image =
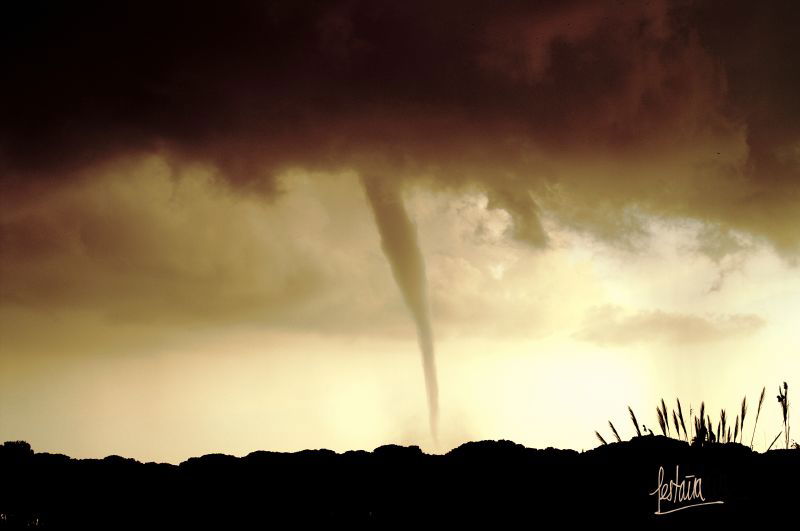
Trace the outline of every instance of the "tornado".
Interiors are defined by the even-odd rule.
[[[421,355],[426,389],[430,431],[434,442],[438,443],[438,385],[424,261],[418,242],[416,229],[405,208],[399,184],[391,179],[378,178],[371,176],[363,176],[362,182],[373,213],[380,236],[382,249],[391,267],[393,276],[414,321]]]

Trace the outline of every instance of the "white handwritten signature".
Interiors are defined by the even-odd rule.
[[[675,480],[670,479],[668,483],[664,482],[665,472],[663,466],[659,466],[658,477],[658,485],[656,489],[648,494],[657,496],[657,511],[653,514],[660,515],[667,514],[693,507],[717,504],[723,504],[724,502],[720,500],[707,502],[702,492],[702,478],[694,475],[688,475],[681,479],[679,472],[679,465],[675,466]],[[662,511],[662,501],[667,502],[665,505],[670,504],[673,508]]]

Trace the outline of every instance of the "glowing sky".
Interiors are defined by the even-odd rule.
[[[657,399],[734,410],[746,393],[752,405],[763,385],[800,381],[800,274],[800,80],[795,63],[800,46],[793,3],[705,2],[503,2],[434,2],[423,5],[357,2],[233,2],[191,11],[140,2],[111,7],[21,7],[3,22],[9,51],[0,135],[0,440],[26,439],[38,450],[85,456],[120,455],[175,462],[200,453],[328,447],[340,451],[395,442],[441,452],[468,440],[508,438],[528,446],[590,448],[610,418],[624,437],[631,435],[627,404],[651,427]],[[429,308],[439,379],[439,446],[431,440],[417,333],[408,304]],[[416,231],[416,244],[389,251],[398,225],[364,190],[367,182],[395,189]],[[425,302],[397,288],[398,263],[413,262],[418,251],[424,260]],[[766,402],[754,442],[765,447],[780,428],[774,399]]]

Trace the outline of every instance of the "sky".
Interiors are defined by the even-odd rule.
[[[782,427],[771,389],[800,380],[800,337],[795,330],[800,308],[800,94],[798,9],[792,2],[452,2],[400,3],[353,0],[324,2],[230,2],[214,7],[180,3],[25,3],[3,16],[4,78],[0,120],[0,440],[25,439],[36,449],[86,458],[118,454],[145,460],[177,462],[201,453],[318,448],[370,450],[385,443],[420,445],[427,452],[444,452],[468,440],[509,439],[531,447],[592,448],[611,419],[624,438],[633,434],[626,406],[656,432],[656,402],[735,412],[746,394],[752,413],[763,385],[769,390],[753,443],[763,451]]]

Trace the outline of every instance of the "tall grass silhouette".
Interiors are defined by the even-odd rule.
[[[617,441],[617,442],[621,442],[621,439],[616,429],[611,421],[609,419],[609,425]]]
[[[680,431],[680,426],[678,422],[678,419],[677,414],[675,410],[672,411],[673,424],[675,428],[678,440],[679,439],[681,438]]]
[[[743,399],[741,407],[741,432],[740,443],[741,443],[744,436],[744,424],[747,410],[746,395]]]
[[[753,449],[753,441],[758,421],[763,403],[764,398],[765,394],[765,386],[762,390],[758,403],[757,412],[754,425],[753,433],[751,439],[750,448]]]
[[[769,451],[778,439],[783,432],[784,431],[782,431],[778,433],[769,446],[767,451]]]
[[[677,408],[671,411],[671,427],[670,423],[670,415],[663,397],[656,407],[657,421],[663,436],[687,442],[693,446],[702,446],[715,443],[726,444],[745,444],[745,423],[748,411],[747,397],[743,396],[740,407],[732,423],[725,408],[721,409],[716,424],[712,421],[711,414],[706,412],[705,402],[701,402],[698,413],[694,416],[694,410],[690,407],[688,418],[692,433],[688,433],[680,399],[676,399]],[[778,389],[777,400],[780,404],[782,416],[782,429],[767,448],[767,452],[771,449],[783,434],[786,449],[793,448],[800,449],[797,442],[792,443],[790,436],[790,424],[788,392],[788,384],[784,382]],[[635,431],[634,437],[643,437],[643,432],[647,435],[655,435],[645,424],[640,424],[631,406],[628,404],[628,412]],[[749,447],[753,450],[753,443],[764,400],[766,387],[764,387],[760,394]],[[622,438],[611,420],[608,424],[616,442],[622,442]],[[608,443],[599,431],[595,431],[596,436],[604,445]]]
[[[601,442],[604,445],[608,444],[607,443],[600,433],[597,431],[595,431],[595,433],[597,437]]]
[[[789,408],[788,395],[788,385],[785,381],[783,384],[783,389],[779,388],[779,393],[777,397],[779,403],[780,403],[782,411],[784,427],[783,432],[785,435],[786,450],[789,448],[790,429],[788,415]]]
[[[668,437],[670,436],[669,423],[669,418],[667,414],[666,406],[663,397],[661,400],[660,409],[657,405],[657,410],[658,422],[661,429],[663,435]]]
[[[631,407],[629,405],[628,408],[628,412],[629,410],[631,420],[634,425],[637,435],[637,436],[641,436],[641,431],[639,427],[637,419]]]
[[[682,427],[685,439],[688,443],[689,437],[686,431],[686,430],[682,409],[681,404],[679,399],[676,399],[678,408],[678,417],[680,421],[681,427]]]

